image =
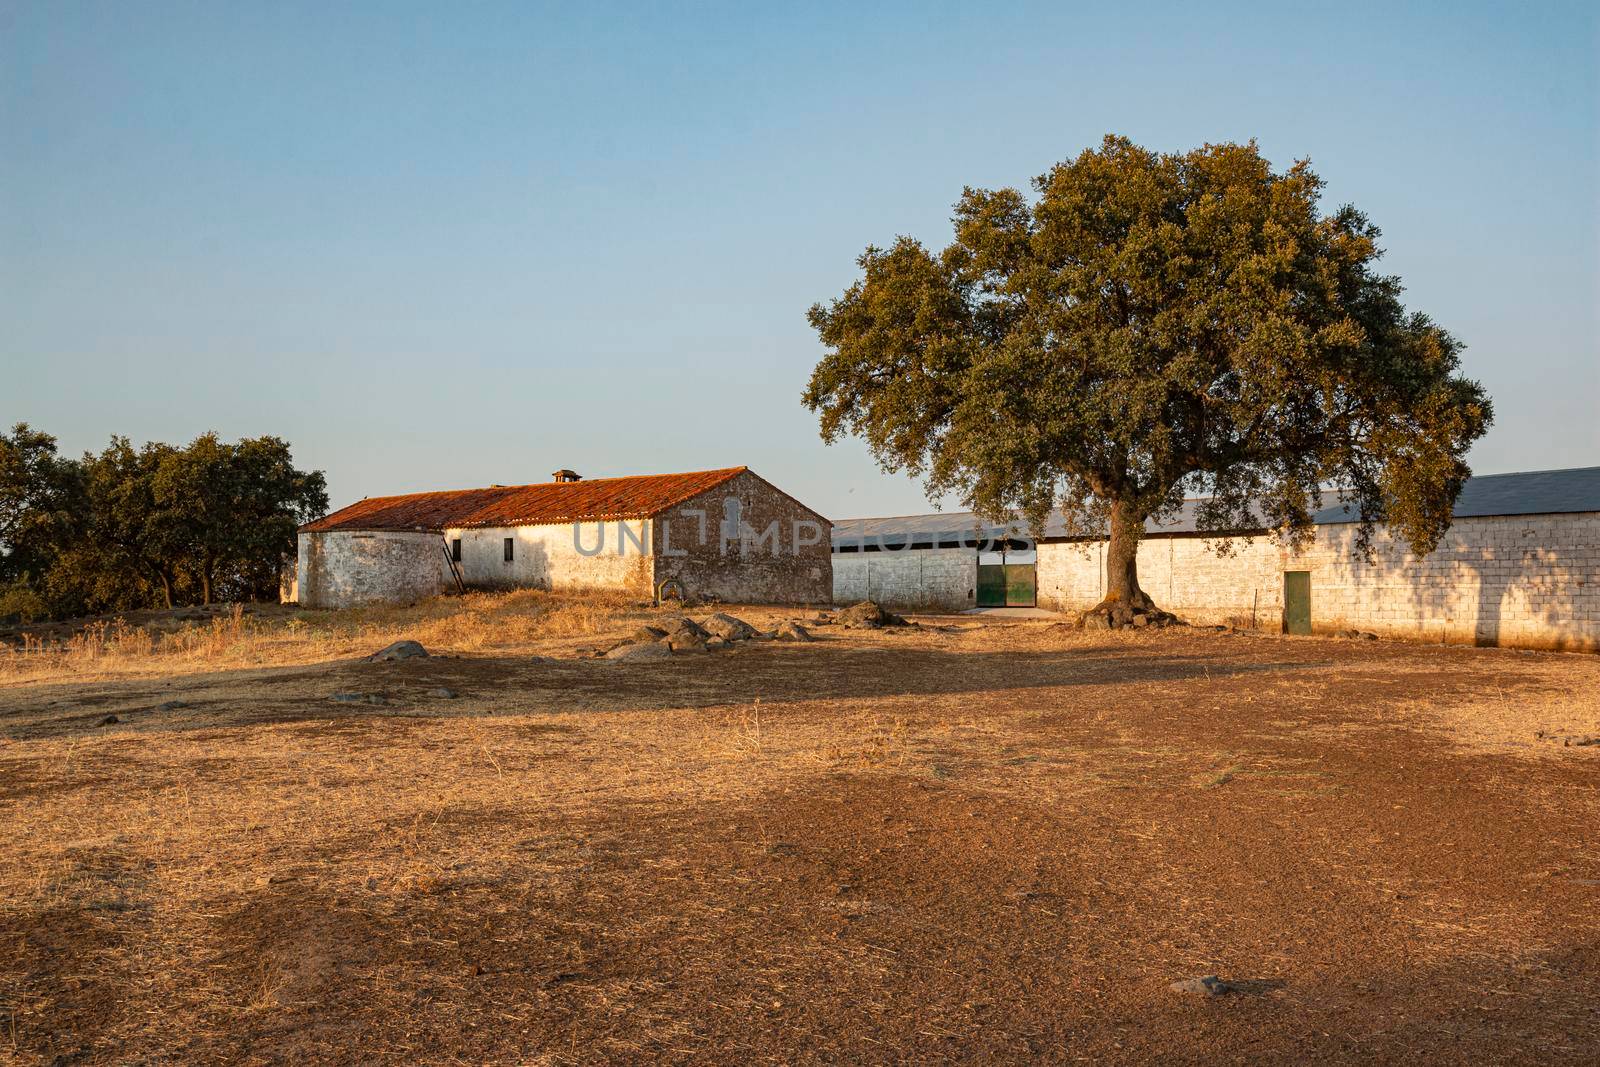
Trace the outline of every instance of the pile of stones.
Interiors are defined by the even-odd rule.
[[[724,649],[741,642],[761,640],[808,641],[813,639],[806,627],[797,621],[789,619],[770,631],[761,631],[743,620],[720,611],[698,622],[684,615],[670,615],[638,628],[628,640],[604,653],[604,658],[619,661],[660,660],[676,655],[697,655]]]

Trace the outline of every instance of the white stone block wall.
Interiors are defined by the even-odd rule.
[[[961,610],[975,606],[977,553],[970,549],[928,549],[921,550],[859,552],[838,552],[833,554],[833,599],[836,604],[850,604],[869,598],[889,608],[910,610],[917,609]]]
[[[648,596],[653,572],[648,519],[525,526],[448,529],[442,534],[446,544],[457,537],[462,540],[460,567],[466,587],[485,589],[528,588],[571,591],[610,588]],[[513,538],[513,559],[504,560],[504,540]]]
[[[1269,536],[1234,541],[1234,555],[1221,558],[1199,537],[1150,538],[1139,546],[1140,582],[1158,604],[1196,623],[1228,623],[1276,630],[1281,627],[1284,571],[1310,571],[1312,624],[1319,633],[1354,627],[1392,637],[1442,642],[1576,650],[1600,650],[1600,514],[1469,518],[1456,520],[1436,551],[1421,559],[1381,528],[1374,535],[1374,563],[1365,563],[1354,551],[1354,524],[1321,526],[1305,549],[1294,553]],[[1039,546],[1039,605],[1072,612],[1094,605],[1104,592],[1103,545],[1046,544]]]
[[[299,534],[296,570],[298,601],[307,608],[345,608],[387,603],[410,603],[445,592],[451,581],[438,533],[362,531],[330,531]]]

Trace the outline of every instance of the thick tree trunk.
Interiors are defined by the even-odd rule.
[[[1145,517],[1123,502],[1113,502],[1110,509],[1108,539],[1105,554],[1106,592],[1101,602],[1084,613],[1080,623],[1086,628],[1118,628],[1137,625],[1167,625],[1175,621],[1174,617],[1158,608],[1139,584],[1137,566],[1138,547],[1143,535]]]

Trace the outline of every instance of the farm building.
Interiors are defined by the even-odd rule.
[[[1369,564],[1355,551],[1356,519],[1337,502],[1315,514],[1314,537],[1301,551],[1288,548],[1269,530],[1242,531],[1224,558],[1195,530],[1193,501],[1168,523],[1150,522],[1138,556],[1140,583],[1158,605],[1196,623],[1242,625],[1304,634],[1359,629],[1389,636],[1451,643],[1600,651],[1600,467],[1472,477],[1457,500],[1454,523],[1435,552],[1421,559],[1381,527],[1374,532],[1374,558]],[[1099,602],[1105,589],[1103,540],[1070,536],[1058,512],[1035,543],[1020,524],[993,526],[966,512],[844,521],[834,524],[834,599],[844,603],[869,597],[899,608],[958,610],[977,606],[1034,605],[1064,611],[1081,611]]]
[[[823,604],[830,600],[832,583],[827,520],[743,466],[702,472],[585,480],[569,469],[556,472],[551,482],[368,498],[300,528],[294,579],[284,594],[308,607],[329,608],[414,601],[456,589],[540,588],[550,590],[611,589],[649,597],[671,580],[680,594],[736,602]]]

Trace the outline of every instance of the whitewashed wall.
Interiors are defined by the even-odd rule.
[[[333,531],[299,534],[296,570],[296,594],[301,605],[312,608],[342,608],[387,603],[410,603],[443,593],[451,583],[438,533]]]
[[[1375,562],[1367,565],[1354,552],[1355,525],[1321,526],[1304,552],[1292,553],[1270,536],[1235,542],[1233,557],[1218,557],[1201,538],[1152,538],[1140,544],[1140,583],[1159,605],[1197,623],[1229,623],[1277,630],[1281,626],[1283,571],[1310,571],[1312,624],[1319,633],[1354,627],[1388,636],[1439,642],[1600,651],[1600,513],[1585,514],[1458,519],[1435,552],[1420,560],[1380,528],[1375,535]],[[1081,610],[1099,601],[1104,589],[1103,545],[1044,544],[1039,548],[1038,593],[1040,605],[1068,611]]]
[[[969,549],[930,549],[919,550],[833,553],[833,599],[836,604],[850,604],[869,598],[889,608],[961,610],[975,606],[977,553]]]
[[[468,588],[538,588],[553,590],[617,589],[648,596],[653,576],[648,519],[570,524],[445,530],[444,540],[462,539],[460,570]],[[514,540],[513,560],[504,561],[504,538]]]

